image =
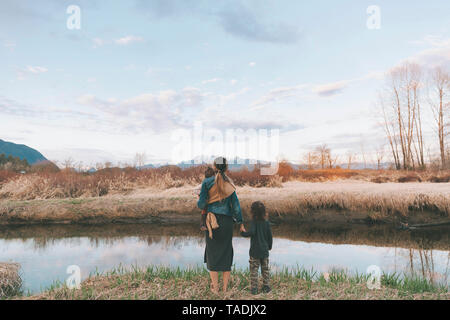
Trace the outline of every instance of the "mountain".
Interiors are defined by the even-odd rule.
[[[30,165],[39,162],[47,160],[41,153],[34,149],[22,144],[17,144],[10,142],[5,141],[0,139],[0,154],[4,154],[7,156],[19,157],[21,160],[26,159]]]
[[[267,165],[271,163],[269,162],[260,160],[250,159],[246,158],[246,159],[237,157],[228,159],[228,169],[232,171],[241,169],[246,166],[250,171],[254,169],[256,163],[257,164]],[[212,156],[206,159],[201,160],[200,158],[196,158],[192,160],[186,161],[177,164],[175,165],[183,169],[202,164],[203,165],[207,164],[211,165],[216,156]]]

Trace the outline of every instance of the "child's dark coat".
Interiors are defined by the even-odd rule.
[[[272,234],[270,225],[268,221],[264,220],[260,221],[252,221],[249,232],[241,232],[241,235],[245,237],[251,237],[251,242],[250,249],[249,253],[251,257],[259,259],[267,258],[269,256],[269,252],[272,248]]]

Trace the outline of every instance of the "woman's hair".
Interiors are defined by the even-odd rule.
[[[266,212],[266,210],[264,204],[260,201],[256,201],[251,204],[251,211],[253,220],[265,220]]]
[[[215,182],[217,185],[219,195],[224,196],[226,195],[225,186],[225,182],[231,183],[234,188],[234,185],[232,181],[226,174],[226,172],[228,168],[227,160],[223,157],[219,157],[214,160],[214,166],[218,172],[216,176]]]
[[[226,159],[223,157],[219,157],[214,160],[214,165],[217,170],[223,174],[227,171],[228,167],[228,165]]]

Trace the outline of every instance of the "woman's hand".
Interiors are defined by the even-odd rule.
[[[243,223],[242,225],[241,223],[240,228],[240,232],[246,232],[246,230]]]

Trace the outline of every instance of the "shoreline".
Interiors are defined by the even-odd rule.
[[[20,291],[22,284],[22,280],[19,272],[20,268],[20,265],[16,263],[6,262],[0,262],[0,300],[6,297],[11,296],[17,295]]]
[[[209,276],[205,268],[187,269],[148,266],[147,268],[134,268],[127,270],[121,268],[113,270],[105,274],[96,274],[83,281],[80,289],[69,289],[63,285],[59,287],[55,286],[39,294],[28,296],[15,296],[10,299],[53,300],[109,300],[124,299],[183,300],[252,299],[284,300],[335,299],[362,299],[366,300],[405,299],[441,299],[446,300],[450,299],[450,294],[447,287],[433,284],[427,280],[416,277],[408,277],[400,278],[394,274],[385,274],[381,276],[379,289],[369,289],[367,285],[368,276],[361,274],[352,275],[342,271],[335,270],[328,273],[320,273],[313,270],[298,269],[289,271],[271,272],[271,292],[251,295],[249,291],[249,270],[232,270],[228,293],[212,294],[209,289]]]
[[[419,230],[398,230],[387,225],[371,225],[328,224],[317,222],[315,223],[303,223],[291,224],[285,223],[272,226],[274,237],[295,241],[313,242],[341,245],[349,244],[356,245],[367,245],[377,247],[392,247],[412,249],[423,249],[425,242],[427,248],[437,250],[450,250],[450,226],[426,228]],[[204,238],[204,233],[199,230],[198,224],[159,225],[137,224],[70,224],[40,225],[29,225],[0,226],[0,239],[6,240],[23,239],[35,239],[42,243],[50,241],[68,238],[87,237],[100,240],[104,239],[136,236],[145,238],[150,237],[154,238],[171,237],[189,237]],[[233,237],[241,237],[236,226]]]
[[[450,183],[433,184],[429,183],[392,183],[378,184],[367,182],[346,180],[340,181],[311,183],[294,181],[284,183],[282,188],[272,188],[238,187],[237,191],[245,220],[249,220],[249,207],[254,200],[262,200],[265,204],[271,220],[276,223],[311,222],[343,223],[350,224],[392,224],[407,223],[412,224],[449,222],[450,204]],[[0,225],[63,224],[145,223],[160,224],[194,223],[198,221],[199,211],[196,205],[197,199],[192,193],[194,186],[164,189],[138,189],[125,194],[114,194],[98,197],[24,200],[4,199],[0,200]]]

